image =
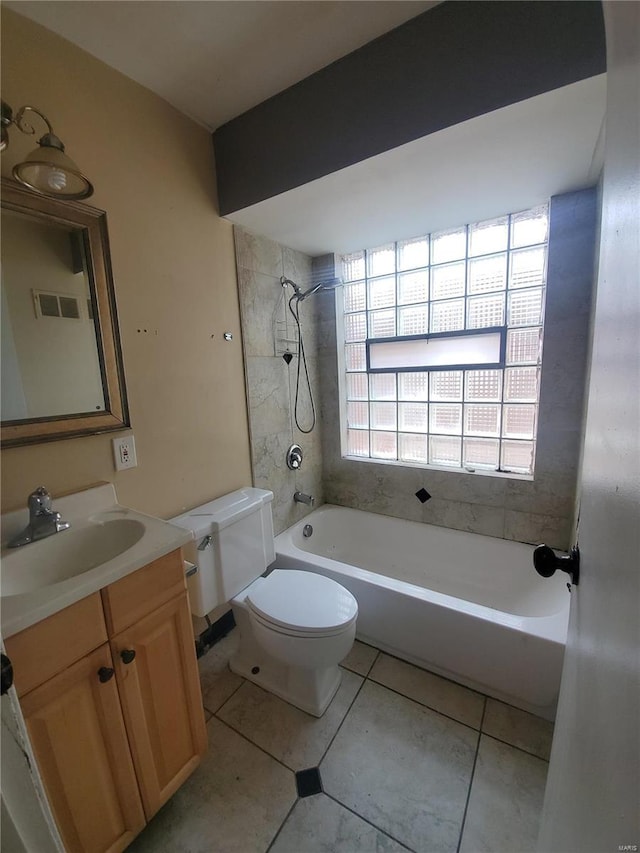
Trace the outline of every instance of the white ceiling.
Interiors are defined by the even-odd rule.
[[[606,94],[606,75],[602,74],[470,120],[399,147],[232,214],[228,218],[247,229],[314,256],[330,251],[347,252],[521,210],[546,201],[551,195],[595,185],[602,167],[602,134]]]
[[[49,3],[36,0],[4,0],[3,5],[47,27],[154,92],[199,123],[212,130],[281,91],[438,3],[437,0],[244,0],[58,0]]]
[[[595,184],[602,166],[602,131],[605,109],[605,74],[545,94],[440,131],[247,208],[227,217],[252,231],[315,256],[330,251],[349,251],[527,208],[555,194]],[[287,0],[112,0],[37,2],[30,0],[4,0],[4,5],[44,25],[151,90],[211,130],[435,4],[432,0]]]

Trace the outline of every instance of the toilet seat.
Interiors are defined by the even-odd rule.
[[[321,640],[339,636],[350,630],[350,628],[356,621],[355,617],[349,622],[339,628],[332,631],[318,632],[320,631],[306,631],[297,627],[291,626],[282,626],[263,618],[255,612],[255,610],[249,606],[252,621],[264,627],[273,632],[284,636],[293,638]]]
[[[348,630],[357,618],[358,608],[356,599],[348,590],[332,579],[314,573],[297,570],[282,570],[276,569],[249,590],[245,600],[254,618],[264,626],[279,633],[300,637],[316,638],[334,636]]]

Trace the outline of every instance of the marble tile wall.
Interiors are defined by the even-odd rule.
[[[598,208],[596,188],[554,197],[551,202],[551,237],[548,262],[548,281],[535,479],[528,481],[355,461],[341,458],[335,327],[333,300],[319,300],[318,361],[321,380],[321,419],[323,428],[324,492],[325,501],[388,515],[534,544],[542,542],[562,550],[569,547],[573,528],[587,367],[589,356],[589,326]],[[427,503],[421,505],[414,493],[423,486],[433,495]]]
[[[294,357],[289,365],[276,352],[277,322],[293,321],[286,303],[293,290],[283,289],[279,281],[282,275],[295,281],[304,290],[312,283],[312,265],[310,257],[261,236],[254,235],[236,226],[234,230],[249,418],[254,486],[274,491],[273,514],[275,533],[285,529],[310,511],[305,505],[293,503],[293,494],[297,490],[314,495],[317,505],[323,503],[321,438],[319,422],[311,433],[303,434],[295,424],[294,413],[298,357]],[[301,303],[300,312],[308,369],[316,406],[319,411],[319,381],[317,301],[315,297]],[[299,422],[306,430],[311,424],[311,407],[305,384],[301,379],[298,401]],[[302,446],[304,457],[302,468],[295,472],[287,467],[285,457],[287,449],[293,442]]]

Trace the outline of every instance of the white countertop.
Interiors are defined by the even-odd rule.
[[[116,519],[128,519],[139,522],[144,526],[144,532],[140,539],[122,553],[88,570],[67,579],[18,594],[2,596],[2,587],[0,583],[0,629],[2,636],[6,638],[57,612],[187,543],[193,538],[193,533],[162,520],[118,505],[113,484],[104,484],[53,501],[53,509],[61,513],[62,519],[71,523],[71,528],[39,541],[15,548],[1,548],[0,580],[4,571],[10,571],[18,560],[30,559],[37,563],[46,563],[48,547],[52,539],[72,534],[91,524],[104,523]],[[2,515],[2,542],[6,542],[27,525],[29,512],[21,510]]]

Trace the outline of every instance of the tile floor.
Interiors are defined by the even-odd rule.
[[[210,748],[199,768],[128,849],[134,853],[393,853],[406,850],[427,853],[522,853],[535,849],[552,733],[552,724],[446,680],[357,642],[345,662],[342,685],[323,718],[315,719],[230,672],[226,664],[238,638],[234,630],[199,661]],[[324,791],[301,799],[296,792],[295,771],[318,766]]]

